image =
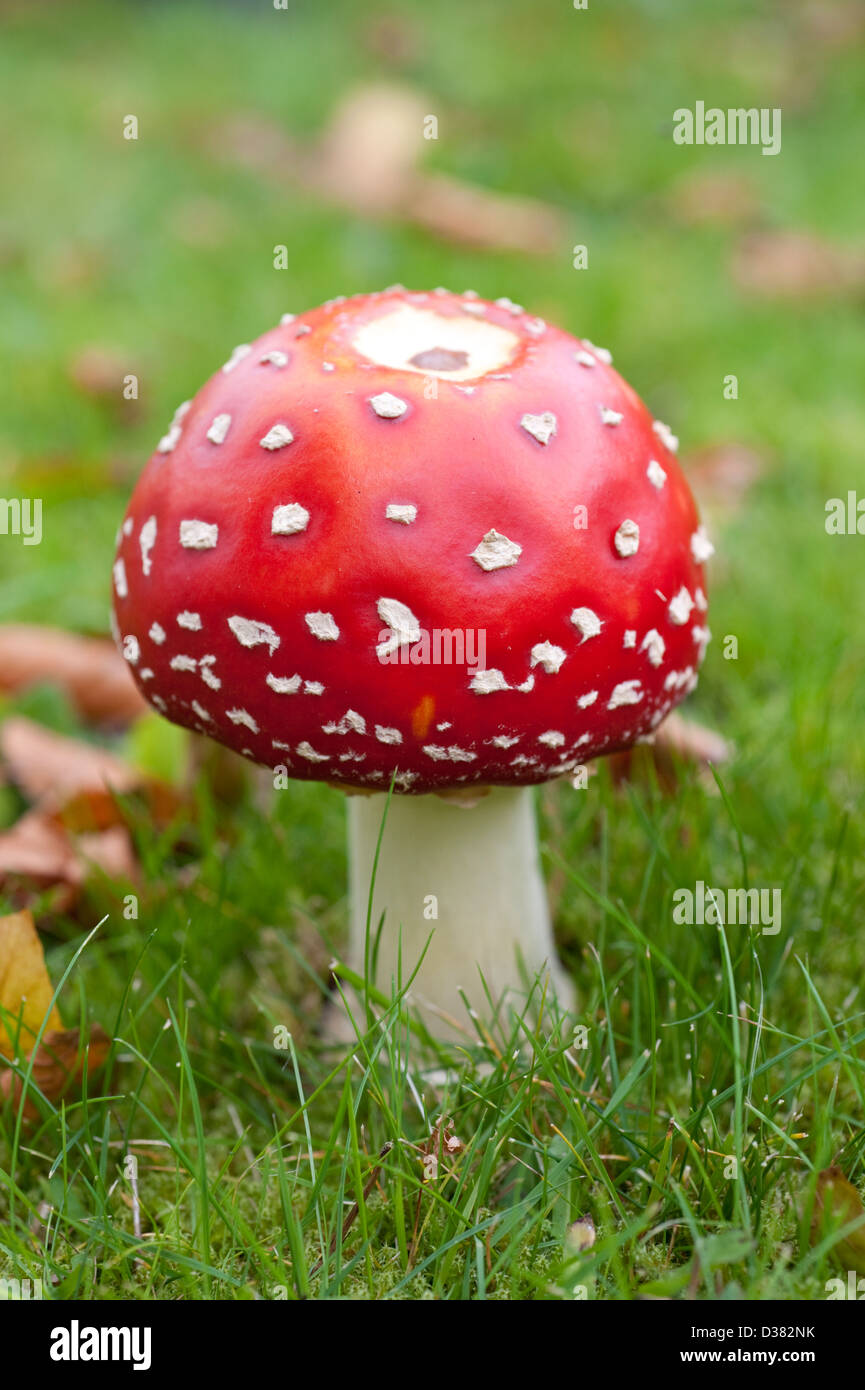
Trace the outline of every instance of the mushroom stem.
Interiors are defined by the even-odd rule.
[[[433,795],[392,797],[381,842],[371,917],[371,952],[382,912],[386,913],[377,953],[375,985],[388,993],[392,983],[409,980],[432,932],[432,938],[411,989],[411,1003],[419,1009],[430,1031],[443,1038],[459,1036],[447,1020],[456,1019],[464,1032],[467,1022],[461,989],[478,1014],[488,1013],[487,990],[496,1007],[503,998],[517,1010],[525,1006],[527,987],[544,974],[563,1008],[574,1008],[574,989],[556,956],[546,892],[539,862],[533,789],[495,787],[469,810]],[[370,883],[386,798],[381,795],[347,797],[350,877],[350,965],[363,973]]]

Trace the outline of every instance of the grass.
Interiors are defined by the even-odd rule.
[[[43,497],[46,536],[37,548],[0,536],[0,617],[105,630],[113,534],[135,476],[175,407],[241,342],[290,309],[397,280],[505,294],[615,350],[617,366],[683,439],[686,453],[730,439],[761,452],[768,465],[744,508],[724,519],[711,599],[713,642],[690,712],[730,736],[737,751],[718,788],[685,771],[673,798],[648,778],[618,788],[603,765],[585,792],[549,785],[538,798],[559,943],[579,991],[578,1026],[499,1022],[455,1050],[412,1044],[397,1000],[351,1051],[327,1053],[315,1037],[330,961],[345,937],[342,798],[322,787],[295,784],[266,798],[253,782],[228,806],[200,778],[194,820],[158,831],[129,803],[142,869],[135,916],[123,916],[123,885],[99,884],[79,917],[51,920],[46,952],[67,1020],[97,1018],[115,1039],[109,1087],[19,1129],[10,1115],[0,1138],[0,1276],[42,1278],[46,1293],[77,1298],[631,1299],[639,1295],[821,1299],[834,1269],[830,1250],[807,1239],[817,1173],[835,1160],[861,1188],[865,1021],[861,984],[863,651],[855,620],[862,538],[826,536],[823,504],[862,481],[864,344],[855,300],[820,292],[801,302],[743,295],[727,272],[740,227],[715,218],[690,226],[675,212],[683,178],[732,173],[752,185],[761,227],[798,227],[843,244],[857,239],[865,214],[858,145],[863,103],[855,44],[816,43],[797,4],[624,3],[578,13],[549,2],[463,5],[401,6],[411,43],[400,65],[369,44],[370,12],[344,3],[272,13],[244,5],[78,6],[74,30],[51,5],[6,14],[0,80],[16,122],[8,153],[0,389],[0,463],[6,494]],[[475,253],[399,225],[365,223],[218,157],[219,131],[227,115],[253,112],[302,136],[315,132],[351,81],[387,75],[424,89],[443,129],[430,166],[561,205],[590,251],[590,271],[574,272],[570,259]],[[701,99],[712,105],[783,105],[783,151],[680,149],[668,138],[672,111]],[[778,935],[676,924],[673,894],[698,882],[781,887],[784,917]],[[107,345],[142,381],[137,413],[76,388],[69,365],[90,344]],[[423,1157],[441,1115],[463,1143],[437,1181],[424,1181]],[[41,690],[14,705],[68,731],[75,722],[58,697]],[[580,1255],[568,1229],[591,1213],[596,1244]],[[130,110],[141,118],[139,142],[122,142],[119,124]],[[288,244],[290,271],[272,269],[273,244]],[[739,399],[722,397],[727,372],[739,377]],[[723,659],[725,636],[738,638],[738,659]],[[19,808],[9,793],[0,806],[7,822]]]

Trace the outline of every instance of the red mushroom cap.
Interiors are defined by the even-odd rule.
[[[142,692],[163,714],[267,765],[285,764],[292,776],[381,789],[418,793],[466,783],[519,784],[544,781],[647,735],[694,686],[707,640],[703,564],[711,551],[674,452],[678,443],[611,366],[608,353],[524,313],[510,301],[396,289],[327,304],[278,326],[233,356],[176,415],[137,485],[120,533],[115,572],[116,636]]]

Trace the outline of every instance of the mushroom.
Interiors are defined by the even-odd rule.
[[[376,952],[378,988],[413,979],[411,996],[433,1028],[446,1034],[458,1023],[462,999],[518,1002],[528,984],[545,978],[566,1008],[574,1002],[571,983],[557,960],[538,853],[532,788],[645,738],[694,687],[708,637],[703,566],[711,550],[674,452],[678,442],[612,367],[609,353],[533,317],[509,300],[393,288],[290,315],[252,344],[239,347],[191,401],[181,405],[134,491],[121,531],[114,569],[116,636],[142,694],[169,719],[212,737],[254,761],[358,794],[349,796],[350,965],[371,961],[365,937],[387,914]],[[393,787],[370,902],[370,886],[387,792]]]

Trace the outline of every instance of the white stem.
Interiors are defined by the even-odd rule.
[[[371,919],[373,941],[382,912],[387,912],[378,948],[375,984],[388,995],[400,974],[403,984],[411,977],[431,933],[433,937],[411,989],[411,1002],[419,1007],[430,1030],[445,1037],[454,1035],[442,1015],[457,1019],[464,1030],[469,1025],[459,987],[481,1017],[489,1012],[480,973],[495,1004],[506,995],[515,1008],[525,1006],[526,983],[545,973],[563,1008],[573,1007],[573,987],[556,957],[545,888],[539,862],[533,794],[530,788],[494,788],[469,809],[435,796],[392,796],[381,845]],[[350,877],[350,965],[363,973],[369,892],[374,858],[386,801],[384,795],[347,797]]]

